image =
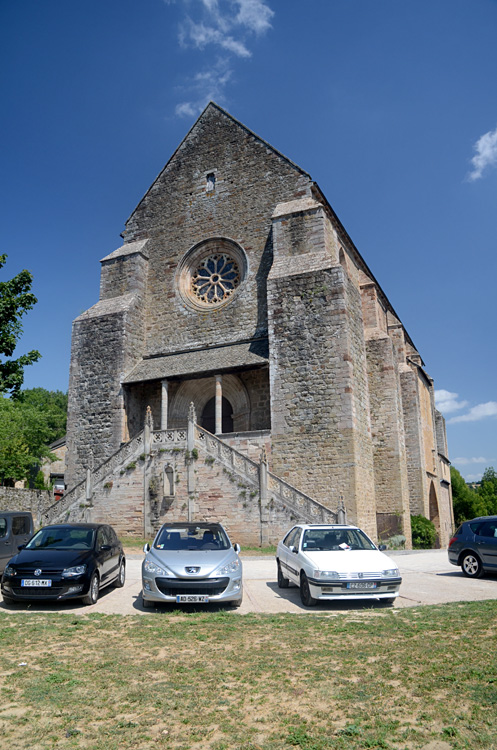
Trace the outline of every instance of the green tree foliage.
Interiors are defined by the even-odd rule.
[[[477,493],[467,485],[464,479],[458,470],[452,466],[450,467],[454,516],[454,520],[457,527],[465,520],[471,519],[480,514],[478,509],[479,501]]]
[[[483,474],[480,486],[478,489],[478,495],[480,502],[480,506],[482,510],[481,515],[497,515],[497,471],[492,467],[488,467]]]
[[[451,477],[455,525],[457,526],[465,520],[481,516],[492,515],[497,515],[497,473],[495,469],[490,467],[484,471],[480,485],[476,490],[468,486],[459,472],[453,467],[451,467]]]
[[[41,388],[21,391],[17,399],[0,397],[0,484],[11,486],[17,481],[28,480],[35,477],[42,461],[53,457],[49,449],[50,444],[65,434],[67,406],[67,395],[59,391],[51,392]]]
[[[29,271],[23,270],[10,280],[0,282],[0,395],[10,393],[13,397],[18,397],[23,381],[25,367],[37,361],[41,355],[38,351],[33,350],[15,359],[11,359],[22,332],[21,317],[37,303],[36,297],[31,292],[32,276]],[[0,258],[0,270],[5,264],[7,255],[3,254]]]
[[[411,516],[411,521],[412,543],[413,549],[430,549],[435,546],[437,535],[435,527],[432,521],[421,515]]]

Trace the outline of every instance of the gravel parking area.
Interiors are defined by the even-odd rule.
[[[472,601],[490,599],[497,599],[497,577],[488,577],[474,580],[466,578],[459,569],[449,563],[446,550],[395,552],[389,554],[398,564],[403,580],[394,608],[462,601]],[[276,581],[276,565],[273,557],[242,557],[244,568],[244,600],[242,606],[233,612],[244,614],[252,612],[265,613],[291,612],[296,613],[326,612],[335,613],[369,609],[372,602],[326,602],[309,609],[301,605],[298,588],[291,586],[287,589],[278,589]],[[79,614],[98,612],[109,614],[140,614],[147,615],[162,611],[170,611],[173,606],[167,605],[151,610],[144,610],[141,601],[141,564],[143,553],[128,555],[126,584],[122,589],[108,588],[102,592],[96,605],[88,607],[77,601],[62,603],[42,603],[34,602],[5,606],[2,601],[0,606],[3,612],[36,611],[57,611]]]

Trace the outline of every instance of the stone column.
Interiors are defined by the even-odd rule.
[[[194,459],[192,454],[195,447],[195,435],[196,415],[193,402],[191,402],[189,408],[187,430],[187,443],[186,460],[187,481],[188,503],[188,521],[192,522],[195,512],[195,492],[196,490],[195,475],[193,463]]]
[[[215,434],[222,434],[222,375],[216,375],[215,378],[216,382],[215,389]]]
[[[260,541],[261,539],[261,546],[265,546],[269,544],[269,523],[268,500],[268,473],[267,458],[265,446],[262,447],[259,468],[259,486],[260,508],[261,530]]]
[[[161,430],[167,430],[168,424],[168,379],[161,380]]]

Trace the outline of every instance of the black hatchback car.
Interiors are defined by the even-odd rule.
[[[449,542],[448,553],[449,562],[456,566],[460,566],[464,575],[473,578],[479,577],[485,572],[497,573],[497,516],[487,516],[465,521],[457,530]]]
[[[58,524],[44,527],[33,536],[8,563],[2,576],[1,591],[4,602],[32,600],[61,600],[81,598],[85,604],[95,604],[101,589],[111,584],[121,588],[125,581],[125,557],[122,545],[112,527],[102,524]]]

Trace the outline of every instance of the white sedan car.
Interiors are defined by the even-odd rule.
[[[398,595],[401,582],[400,574],[395,562],[380,550],[361,529],[350,525],[321,525],[299,524],[292,528],[278,545],[276,554],[278,586],[285,589],[291,582],[299,586],[302,604],[313,607],[319,599],[324,601],[375,598],[391,604]]]

